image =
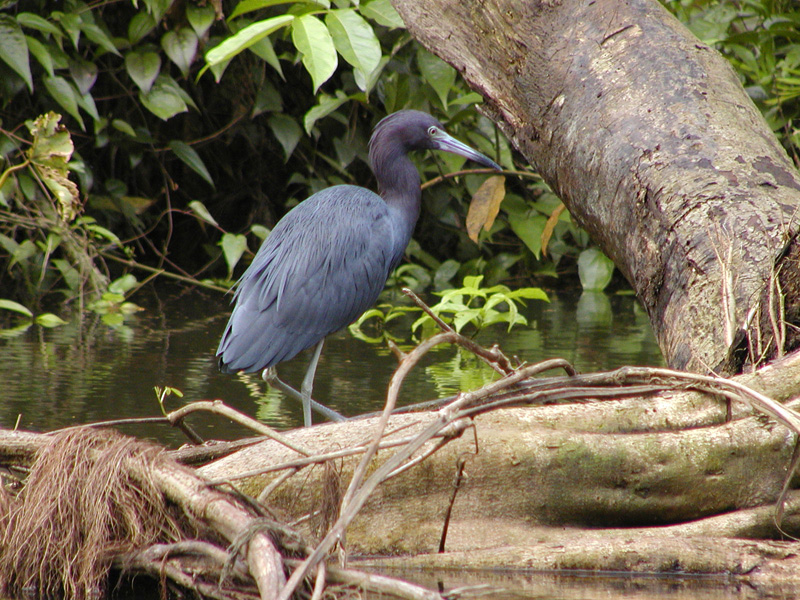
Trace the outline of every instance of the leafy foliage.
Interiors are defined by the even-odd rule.
[[[793,0],[663,0],[666,6],[704,42],[715,47],[727,57],[739,75],[750,97],[760,108],[773,130],[800,166],[800,6]]]
[[[87,290],[99,297],[119,271],[110,258],[154,264],[195,279],[212,275],[233,279],[272,224],[290,207],[317,190],[341,182],[371,185],[366,156],[370,129],[382,115],[407,107],[432,112],[455,134],[519,175],[488,184],[485,175],[439,178],[465,166],[462,158],[448,155],[418,163],[424,179],[437,183],[426,190],[423,216],[407,256],[413,262],[394,276],[394,283],[420,288],[479,273],[490,286],[508,279],[557,275],[566,256],[571,269],[590,241],[573,223],[557,197],[533,173],[517,170],[511,148],[492,123],[475,113],[481,96],[467,89],[453,68],[413,43],[389,0],[245,0],[208,3],[153,0],[116,4],[32,0],[0,7],[0,155],[3,177],[0,183],[0,244],[8,257],[0,281],[14,283],[8,295],[31,298],[56,289],[71,299]],[[800,78],[797,7],[789,0],[667,0],[666,4],[704,40],[717,45],[730,59],[786,146],[797,155]],[[481,211],[467,216],[469,235],[464,231],[467,200],[476,193],[484,200]]]
[[[442,298],[439,302],[430,307],[432,313],[449,325],[459,333],[469,324],[476,332],[499,323],[506,324],[508,330],[517,325],[527,325],[527,319],[520,312],[519,307],[525,305],[525,300],[533,299],[548,301],[547,294],[539,288],[525,287],[512,290],[504,285],[482,286],[483,276],[465,276],[462,287],[435,292]],[[411,313],[421,312],[421,308],[414,306],[399,306],[392,304],[382,304],[366,312],[350,328],[351,333],[360,339],[370,342],[378,342],[386,338],[397,342],[401,339],[388,332],[386,325]],[[411,332],[423,332],[423,337],[430,335],[437,326],[430,314],[424,313],[410,327]],[[381,325],[382,330],[380,336],[370,336],[364,332],[363,325],[370,321],[375,321]]]

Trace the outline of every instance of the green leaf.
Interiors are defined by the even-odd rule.
[[[379,65],[382,55],[379,41],[369,23],[353,9],[331,10],[326,16],[325,21],[336,49],[349,64],[362,73],[365,77],[374,71]]]
[[[122,56],[114,43],[105,31],[94,23],[90,23],[82,22],[80,28],[87,38],[92,41],[105,50],[117,56]]]
[[[151,88],[148,92],[140,92],[139,98],[143,105],[154,114],[165,121],[177,114],[188,111],[188,107],[176,83],[170,77],[163,75],[159,75]]]
[[[361,14],[383,26],[390,28],[404,28],[405,26],[401,18],[394,8],[389,0],[374,0],[361,4],[359,8]]]
[[[30,53],[36,58],[39,63],[45,70],[49,76],[54,76],[54,66],[50,50],[35,38],[29,36],[25,36],[26,41]]]
[[[169,141],[169,146],[176,156],[209,183],[214,188],[214,181],[198,153],[190,145],[178,140]]]
[[[267,35],[249,47],[248,50],[266,62],[276,70],[282,79],[285,79],[281,65],[270,38]]]
[[[188,75],[190,67],[196,55],[198,40],[196,33],[190,28],[184,27],[174,31],[169,31],[162,36],[161,41],[161,45],[168,57],[177,65],[184,77]]]
[[[306,69],[311,76],[313,85],[313,90],[315,94],[321,85],[331,77],[337,68],[338,62],[336,49],[330,34],[325,24],[312,14],[306,14],[294,20],[292,31],[292,41],[302,56],[302,61]]]
[[[86,229],[94,235],[108,241],[112,244],[121,247],[122,243],[118,236],[110,230],[100,225],[94,224],[86,224]]]
[[[296,18],[292,15],[282,15],[276,17],[256,22],[244,28],[238,32],[210,50],[205,56],[207,64],[201,72],[209,67],[225,63],[244,50],[278,29],[287,25]]]
[[[344,94],[341,90],[337,90],[335,98],[324,94],[320,94],[319,103],[308,111],[304,118],[304,125],[306,132],[310,135],[316,121],[330,114],[351,98]]]
[[[53,17],[57,18],[63,29],[69,37],[75,49],[78,48],[81,32],[80,26],[81,22],[79,16],[74,13],[53,13]]]
[[[581,252],[578,261],[578,268],[579,276],[583,289],[589,291],[602,291],[608,285],[613,275],[614,267],[614,263],[597,248],[590,248]]]
[[[433,89],[439,98],[444,108],[448,108],[448,96],[450,91],[454,86],[456,78],[456,73],[455,69],[436,56],[420,48],[417,54],[417,63],[423,78]]]
[[[228,268],[228,277],[232,278],[233,271],[247,247],[246,236],[239,234],[225,233],[219,243],[226,261]]]
[[[155,21],[159,22],[173,4],[174,0],[144,0],[144,3],[148,11],[152,14]]]
[[[284,4],[296,4],[298,0],[244,0],[238,3],[228,19],[229,21],[241,15],[268,7]],[[316,4],[324,8],[330,8],[330,2],[327,0],[308,0],[310,4]]]
[[[272,132],[283,148],[285,156],[285,161],[288,161],[302,136],[302,129],[293,118],[282,113],[277,113],[270,116],[268,120],[269,125]]]
[[[250,229],[250,232],[263,241],[267,238],[271,230],[264,226],[259,224],[253,224]]]
[[[29,90],[33,92],[33,82],[30,68],[28,47],[23,31],[16,19],[6,14],[0,14],[0,59],[13,69],[25,82]]]
[[[48,328],[52,328],[60,326],[68,323],[56,315],[52,313],[44,313],[39,315],[35,318],[35,322],[41,326]]]
[[[156,26],[156,21],[150,13],[144,12],[139,12],[133,16],[128,25],[128,40],[132,46],[136,44],[153,31]]]
[[[189,202],[188,206],[193,213],[201,219],[215,226],[218,226],[218,224],[209,211],[205,205],[199,201],[195,200]]]
[[[135,50],[126,54],[125,59],[126,70],[131,78],[141,91],[145,93],[149,92],[155,80],[159,74],[161,66],[161,59],[158,53],[151,51],[139,50]]]
[[[123,133],[133,138],[138,137],[135,131],[131,125],[125,121],[121,119],[113,119],[111,123],[114,128]]]
[[[118,294],[122,296],[137,286],[138,282],[135,276],[129,273],[118,278],[109,284],[108,291],[114,294]]]
[[[46,88],[53,99],[68,113],[75,118],[82,130],[86,129],[78,108],[78,92],[67,80],[59,76],[45,77],[43,80]]]
[[[88,95],[96,80],[98,73],[98,67],[93,63],[82,60],[70,60],[69,66],[70,74],[81,95]]]
[[[33,317],[33,313],[26,307],[14,301],[5,299],[0,299],[0,309],[7,310],[19,313],[24,315],[28,317]]]
[[[542,215],[529,216],[524,213],[508,213],[508,221],[514,233],[518,236],[534,255],[537,259],[541,256],[542,238],[542,234],[546,225],[547,218]]]
[[[29,12],[22,12],[16,15],[16,21],[21,26],[30,29],[34,29],[43,33],[45,33],[59,39],[63,37],[63,32],[54,24],[40,16]]]
[[[195,32],[198,38],[204,36],[213,23],[216,16],[214,9],[210,4],[203,6],[199,6],[190,2],[186,7],[186,17],[190,25]]]

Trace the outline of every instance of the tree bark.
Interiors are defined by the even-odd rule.
[[[394,4],[412,34],[431,51],[456,67],[487,100],[484,108],[566,204],[572,215],[592,236],[631,283],[645,307],[666,360],[674,368],[705,372],[715,368],[724,373],[737,372],[744,359],[736,350],[748,346],[755,361],[784,351],[769,340],[786,337],[777,300],[781,286],[789,287],[798,268],[794,258],[781,279],[778,266],[798,234],[800,177],[724,58],[698,40],[654,0],[483,0],[394,0]],[[786,303],[791,308],[798,301],[795,289]]]

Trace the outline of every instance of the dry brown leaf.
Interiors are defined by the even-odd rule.
[[[487,178],[473,196],[470,205],[466,222],[468,235],[474,242],[478,244],[478,236],[482,228],[487,230],[491,228],[499,211],[500,205],[505,196],[504,176],[498,175]]]
[[[541,250],[543,255],[547,257],[547,247],[552,234],[561,214],[565,210],[565,206],[562,202],[549,216],[541,235]]]

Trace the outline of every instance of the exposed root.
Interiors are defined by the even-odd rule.
[[[182,528],[163,496],[150,479],[130,481],[131,464],[138,463],[140,472],[147,472],[145,465],[159,460],[162,450],[149,444],[124,437],[111,430],[74,429],[66,433],[52,435],[39,453],[26,483],[16,498],[6,500],[9,505],[3,512],[0,533],[0,579],[4,593],[18,597],[24,594],[32,594],[37,597],[80,598],[101,594],[107,589],[109,568],[114,556],[158,542],[167,543],[179,539]]]

